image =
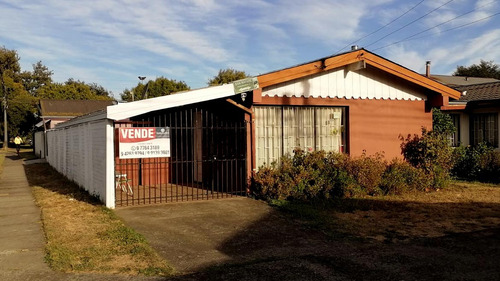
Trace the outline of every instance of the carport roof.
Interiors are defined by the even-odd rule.
[[[223,84],[225,85],[215,86],[164,96],[143,100],[127,103],[121,103],[117,105],[107,107],[107,118],[113,120],[121,120],[140,115],[150,112],[187,105],[233,96],[235,93],[233,84]]]

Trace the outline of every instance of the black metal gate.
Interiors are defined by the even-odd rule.
[[[118,131],[115,135],[115,184],[116,206],[122,206],[220,198],[246,195],[247,185],[247,124],[242,112],[220,103],[207,103],[204,108],[185,107],[167,111],[161,111],[145,115],[125,121],[115,123],[115,128],[126,127],[168,127],[170,131],[170,157],[154,158],[122,159],[118,158]]]

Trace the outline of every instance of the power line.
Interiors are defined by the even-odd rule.
[[[450,31],[468,26],[487,19],[491,18],[500,14],[500,12],[497,12],[491,15],[474,21],[445,30],[431,34],[422,36],[415,38],[414,37],[425,32],[443,24],[440,24],[436,26],[408,37],[399,41],[374,49],[373,51],[379,50],[402,42],[417,39],[419,39],[431,36]]]
[[[350,43],[345,46],[336,52],[337,53],[338,53],[344,49],[364,39],[378,32],[396,21],[401,18],[408,13],[413,10],[425,1],[426,0],[422,0],[405,12],[399,16],[383,26],[372,32]]]
[[[497,1],[490,1],[492,2],[488,2],[488,3],[474,9],[460,15],[456,17],[441,23],[436,25],[432,27],[417,33],[412,35],[408,37],[403,39],[404,40],[406,40],[421,34],[433,29],[450,22],[454,20],[469,14],[475,11],[493,3]]]
[[[368,47],[380,41],[397,32],[416,22],[432,13],[433,12],[455,0],[449,0],[449,1],[436,8],[432,10],[420,17],[403,26],[396,30],[371,43],[365,46],[366,47]]]

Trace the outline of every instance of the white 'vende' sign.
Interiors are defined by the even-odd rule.
[[[170,157],[170,129],[167,127],[127,127],[123,128],[119,128],[119,158],[122,159],[145,158]]]

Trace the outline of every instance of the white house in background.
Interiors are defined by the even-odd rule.
[[[41,99],[38,104],[39,110],[39,118],[41,119],[35,126],[37,130],[33,135],[34,152],[37,157],[45,158],[47,149],[45,133],[48,130],[55,128],[56,125],[74,118],[78,116],[84,115],[95,111],[102,110],[111,105],[116,104],[116,102],[112,100],[59,100]]]

